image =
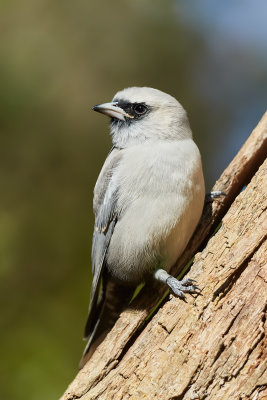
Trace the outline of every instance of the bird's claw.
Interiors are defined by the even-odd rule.
[[[222,191],[213,191],[211,192],[206,194],[205,198],[205,202],[211,202],[215,199],[223,196],[226,196],[226,193]]]
[[[201,294],[201,289],[197,286],[194,284],[195,280],[190,278],[187,278],[181,281],[180,281],[175,278],[170,276],[167,280],[166,282],[167,284],[175,295],[180,297],[180,298],[184,299],[186,298],[185,293],[197,294]]]

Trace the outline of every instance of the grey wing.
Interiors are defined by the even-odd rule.
[[[103,274],[105,263],[105,258],[117,219],[118,215],[117,204],[117,198],[118,188],[114,183],[112,179],[112,174],[121,157],[118,152],[120,150],[114,149],[108,157],[104,165],[97,182],[95,190],[94,204],[95,214],[96,214],[92,248],[92,266],[93,278],[91,290],[88,319],[85,327],[84,338],[88,338],[91,341],[97,328],[104,300],[104,288],[103,285],[100,293],[101,278]]]

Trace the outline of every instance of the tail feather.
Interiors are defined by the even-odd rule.
[[[90,334],[88,338],[88,342],[86,346],[81,360],[79,364],[79,368],[83,368],[83,367],[91,357],[95,350],[98,346],[105,338],[107,334],[111,329],[114,325],[123,310],[129,303],[132,297],[136,287],[131,287],[119,284],[119,283],[109,278],[105,283],[104,288],[103,299],[101,302],[101,307],[98,308],[99,315],[94,327]],[[90,318],[90,314],[88,318]]]

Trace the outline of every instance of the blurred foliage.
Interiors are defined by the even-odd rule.
[[[266,59],[262,50],[251,43],[234,42],[235,32],[226,36],[199,18],[194,9],[194,2],[153,0],[143,1],[139,0],[90,2],[82,0],[70,1],[34,0],[2,0],[0,4],[1,48],[0,71],[0,116],[1,120],[0,143],[0,176],[1,188],[0,207],[1,349],[0,398],[5,400],[28,399],[48,400],[58,398],[75,374],[84,344],[81,340],[89,299],[90,277],[90,249],[93,224],[92,203],[93,187],[102,164],[111,145],[107,119],[90,111],[91,105],[110,100],[119,89],[130,86],[152,86],[174,95],[188,111],[195,138],[202,152],[207,185],[208,189],[239,148],[261,116],[266,105]],[[220,9],[221,15],[230,8],[229,1]],[[250,22],[257,31],[257,18]],[[242,12],[235,17],[242,22]],[[215,10],[212,18],[219,18]]]

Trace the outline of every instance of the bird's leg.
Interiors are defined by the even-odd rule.
[[[222,196],[226,196],[226,193],[222,191],[214,191],[207,193],[205,197],[205,201],[206,203],[211,202],[215,199],[220,197]]]
[[[167,273],[164,269],[158,269],[154,271],[154,275],[153,275],[155,279],[168,285],[174,294],[182,298],[183,299],[185,299],[185,293],[199,294],[202,290],[197,286],[195,284],[196,281],[193,279],[187,278],[180,281],[175,278]]]

